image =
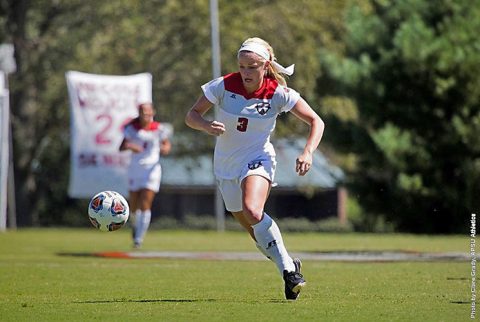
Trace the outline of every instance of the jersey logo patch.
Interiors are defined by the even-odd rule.
[[[263,100],[263,102],[257,103],[255,106],[255,107],[257,111],[260,115],[264,115],[268,112],[271,107],[269,102],[267,101],[269,100]]]

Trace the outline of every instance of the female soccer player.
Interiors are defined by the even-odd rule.
[[[171,143],[169,139],[171,132],[170,127],[165,126],[158,122],[154,121],[154,108],[152,103],[143,103],[139,105],[139,116],[126,125],[124,129],[124,138],[120,146],[120,150],[130,150],[133,152],[128,171],[130,209],[135,218],[133,230],[133,240],[135,248],[140,248],[151,220],[151,208],[153,200],[160,187],[161,175],[160,154],[165,155],[169,153],[171,148]]]
[[[274,181],[276,161],[274,149],[270,141],[270,134],[274,129],[277,116],[281,113],[291,111],[295,116],[309,125],[310,130],[304,150],[296,160],[296,172],[301,176],[305,175],[309,170],[313,160],[313,153],[318,146],[324,131],[324,124],[322,120],[296,91],[287,87],[283,74],[289,75],[293,74],[293,65],[286,68],[277,63],[272,47],[265,41],[259,38],[249,38],[241,46],[237,54],[239,71],[213,80],[202,86],[203,94],[190,109],[186,116],[185,121],[188,126],[218,137],[216,143],[214,154],[214,171],[226,208],[250,234],[255,241],[259,250],[276,264],[284,279],[286,299],[295,300],[306,283],[300,271],[301,265],[300,260],[291,258],[285,248],[280,230],[274,220],[264,212],[264,206]],[[205,120],[204,115],[212,106],[216,106],[216,121]]]

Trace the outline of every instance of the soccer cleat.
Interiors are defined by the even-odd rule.
[[[306,281],[305,281],[301,272],[301,263],[300,259],[296,258],[292,260],[295,266],[295,271],[291,272],[283,271],[283,276],[285,283],[285,296],[287,300],[296,300],[302,288],[306,285]]]

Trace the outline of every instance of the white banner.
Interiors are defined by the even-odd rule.
[[[126,195],[128,191],[127,184],[127,168],[130,157],[129,152],[119,152],[119,146],[123,137],[122,129],[127,122],[138,115],[137,107],[139,103],[152,101],[152,77],[150,73],[145,73],[127,76],[119,76],[97,75],[71,71],[66,73],[71,111],[71,169],[69,187],[69,196],[73,198],[89,198],[99,191],[108,190],[113,190]]]

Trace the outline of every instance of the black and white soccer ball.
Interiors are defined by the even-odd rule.
[[[113,191],[102,191],[93,196],[88,207],[88,214],[90,221],[94,227],[102,231],[114,231],[119,229],[125,225],[129,217],[129,206],[127,201],[120,193]]]

